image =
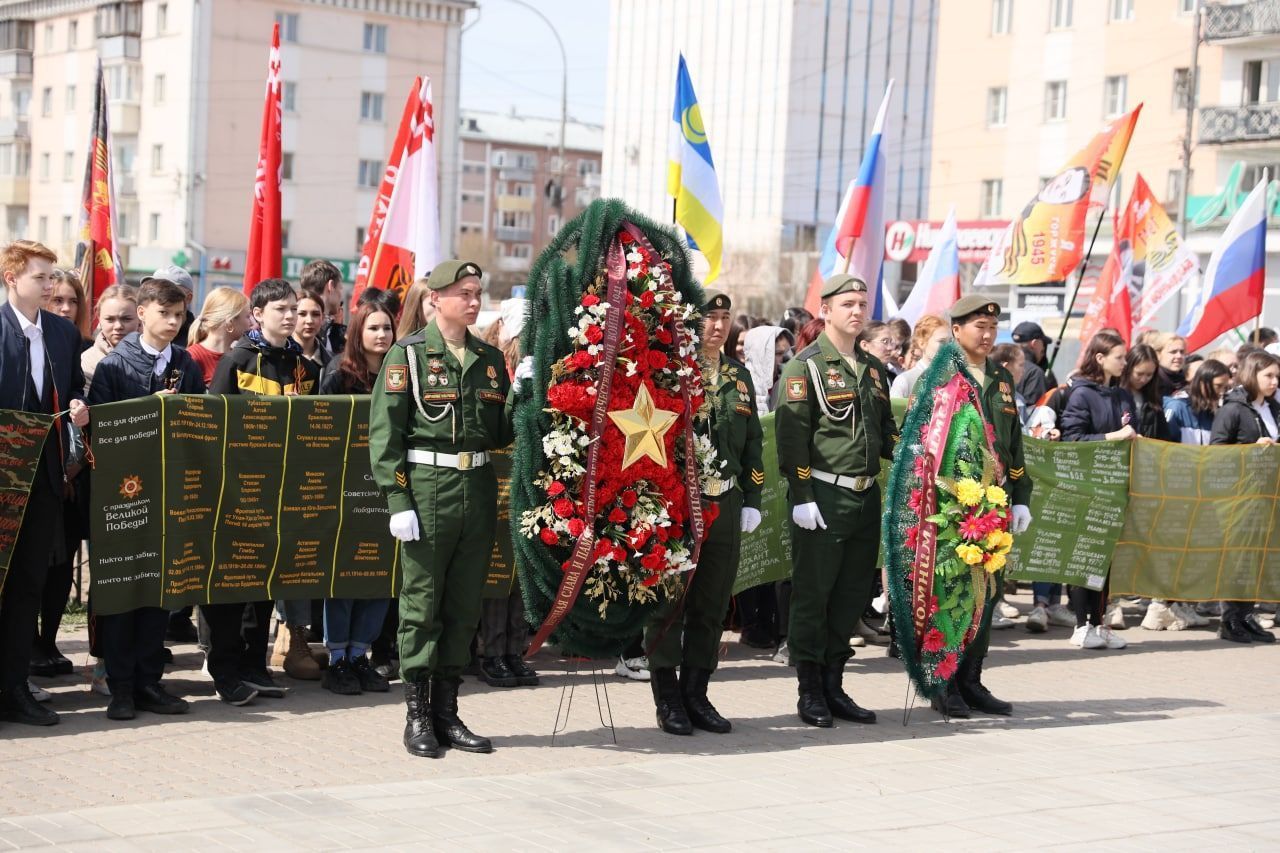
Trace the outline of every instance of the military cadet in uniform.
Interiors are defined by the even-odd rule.
[[[1010,533],[1023,533],[1032,522],[1029,507],[1032,483],[1026,474],[1023,453],[1022,431],[1014,396],[1014,380],[1009,371],[988,357],[994,345],[1000,312],[999,304],[986,297],[972,294],[959,299],[950,310],[953,336],[965,355],[968,370],[980,387],[984,418],[994,427],[996,457],[1004,476],[1003,483],[1011,502]],[[995,697],[981,682],[983,661],[988,651],[992,616],[997,601],[987,601],[979,631],[967,649],[957,672],[949,684],[947,694],[932,700],[934,709],[950,717],[968,717],[971,709],[990,714],[1011,715],[1012,705]],[[1002,590],[1002,573],[997,573],[995,589]]]
[[[374,478],[387,496],[392,534],[401,542],[402,574],[398,642],[408,711],[403,743],[412,755],[437,758],[443,745],[473,752],[491,752],[490,740],[473,734],[459,718],[457,700],[461,673],[470,660],[470,644],[480,617],[483,586],[496,532],[497,484],[489,453],[510,443],[513,436],[507,400],[510,384],[501,352],[467,332],[480,311],[481,269],[474,263],[452,260],[440,263],[428,277],[428,295],[436,316],[426,327],[398,341],[388,353],[373,392],[370,415],[370,451]]]
[[[855,349],[855,340],[870,312],[866,283],[853,275],[837,274],[823,283],[821,315],[827,325],[817,339],[784,366],[776,418],[778,459],[787,482],[792,515],[793,555],[792,592],[788,644],[799,682],[798,716],[811,726],[830,727],[834,717],[861,723],[874,723],[876,714],[859,706],[843,691],[842,680],[853,631],[870,598],[877,569],[881,523],[881,495],[877,481],[882,459],[891,460],[898,432],[890,409],[888,371],[877,358]]]
[[[660,609],[645,632],[658,725],[669,734],[689,735],[694,727],[716,733],[728,733],[732,726],[707,699],[708,682],[717,665],[720,637],[738,566],[742,534],[756,529],[762,519],[759,509],[764,476],[762,461],[762,430],[754,403],[754,391],[747,367],[721,353],[731,322],[731,299],[721,291],[707,290],[706,294],[702,360],[704,381],[711,410],[706,427],[721,462],[720,477],[703,485],[703,496],[719,505],[719,515],[710,526],[679,618],[673,619],[670,609]]]

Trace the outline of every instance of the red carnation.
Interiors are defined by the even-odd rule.
[[[567,523],[569,534],[575,538],[581,536],[581,535],[585,529],[585,522],[578,518],[572,518]]]
[[[543,528],[540,533],[540,537],[544,544],[551,546],[558,544],[558,536],[555,531],[549,528]]]
[[[914,549],[918,546],[919,538],[919,525],[914,525],[909,527],[908,527],[905,533],[906,537],[905,544],[908,549]]]
[[[577,369],[587,369],[593,366],[595,361],[594,357],[586,351],[577,351],[571,358],[571,366]]]
[[[615,507],[609,514],[608,518],[609,522],[621,524],[627,520],[627,514],[620,508]]]
[[[621,547],[614,547],[611,555],[613,560],[620,563],[625,562],[627,554],[625,550]]]
[[[643,579],[642,584],[647,587],[657,584],[661,578],[660,574],[655,573],[649,575]]]
[[[603,337],[603,332],[598,325],[591,325],[586,328],[584,334],[589,343],[594,344],[599,343]]]
[[[641,528],[630,532],[627,537],[629,545],[634,549],[639,550],[647,542],[650,537],[650,533],[647,529]]]
[[[649,308],[653,306],[656,298],[653,291],[646,289],[639,297],[639,301],[642,308]]]
[[[928,631],[924,636],[922,642],[924,652],[935,653],[942,651],[945,646],[945,637],[938,629],[934,628]]]
[[[552,497],[555,497],[564,493],[565,491],[565,485],[560,481],[556,480],[551,483],[547,490],[547,494]]]
[[[655,338],[664,345],[669,345],[673,343],[673,338],[669,330],[664,327],[656,330],[654,334]]]
[[[957,655],[953,652],[948,654],[939,661],[935,668],[934,673],[935,677],[944,681],[950,679],[955,673],[957,669]]]
[[[628,489],[621,493],[621,501],[625,507],[629,508],[634,507],[638,500],[638,494],[633,490]]]
[[[643,567],[655,572],[661,567],[663,560],[659,554],[651,552],[642,557],[640,562]]]
[[[593,294],[585,294],[581,301],[581,305],[588,308],[600,304],[600,298]]]
[[[669,534],[669,538],[673,538],[678,539],[684,537],[684,532],[682,527],[678,525],[672,525],[668,530]]]
[[[668,359],[666,354],[658,350],[649,350],[648,357],[648,363],[651,369],[661,369],[666,367]]]
[[[553,510],[556,515],[561,518],[567,518],[573,514],[573,502],[567,498],[560,498],[553,503]]]

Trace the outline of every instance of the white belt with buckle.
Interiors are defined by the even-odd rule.
[[[702,494],[709,497],[718,497],[724,495],[736,486],[736,477],[730,477],[726,479],[711,479],[704,483],[702,489]]]
[[[464,471],[481,467],[489,464],[490,458],[487,451],[462,452],[455,454],[443,453],[410,448],[407,453],[407,461],[417,464],[429,465],[455,469]]]
[[[876,477],[868,476],[853,476],[835,475],[828,472],[812,469],[811,474],[812,478],[856,492],[862,492],[868,490],[876,481]]]

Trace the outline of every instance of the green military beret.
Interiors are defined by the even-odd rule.
[[[970,294],[961,298],[951,307],[949,314],[952,323],[962,323],[976,315],[988,316],[998,318],[1001,310],[999,304],[994,300],[988,297],[976,294]]]
[[[704,291],[705,301],[704,306],[704,310],[708,312],[712,310],[731,310],[732,304],[730,297],[723,291],[709,289]]]
[[[851,274],[843,273],[828,278],[824,283],[820,296],[824,299],[848,292],[867,292],[867,286],[864,280]]]
[[[440,290],[449,286],[466,277],[473,276],[480,278],[483,274],[478,265],[472,262],[454,259],[442,262],[431,271],[427,283],[427,287],[432,290]]]

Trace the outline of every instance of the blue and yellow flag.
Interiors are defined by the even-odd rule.
[[[690,248],[701,251],[711,266],[703,284],[712,283],[720,274],[722,258],[722,231],[723,209],[711,152],[699,107],[683,55],[680,55],[678,68],[669,155],[667,191],[675,200],[675,219],[685,230]]]

